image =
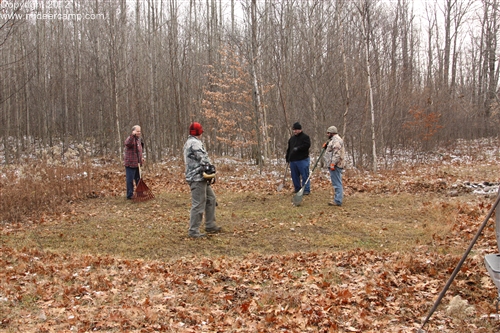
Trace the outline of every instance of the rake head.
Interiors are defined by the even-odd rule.
[[[149,188],[144,182],[141,177],[138,183],[134,194],[132,198],[133,203],[134,202],[141,202],[149,200],[154,198],[155,197],[151,190]]]

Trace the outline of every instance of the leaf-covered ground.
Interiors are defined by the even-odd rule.
[[[145,180],[158,197],[152,201],[133,205],[123,199],[123,174],[119,168],[105,168],[94,176],[98,198],[73,203],[63,212],[45,212],[42,216],[22,223],[1,225],[0,292],[0,332],[374,332],[417,332],[491,207],[497,195],[477,192],[474,184],[484,188],[484,182],[498,183],[500,176],[500,157],[496,147],[492,154],[473,155],[444,154],[438,161],[376,173],[350,171],[345,175],[346,201],[341,209],[326,206],[331,191],[328,180],[318,172],[314,179],[314,193],[299,207],[291,206],[290,187],[277,191],[285,167],[269,168],[262,174],[254,166],[219,160],[219,179],[214,187],[219,199],[218,220],[225,232],[201,241],[185,238],[189,208],[189,194],[182,180],[182,166],[174,162],[151,166],[145,170]],[[500,323],[495,317],[498,292],[483,264],[484,254],[497,252],[494,224],[492,220],[479,239],[441,303],[424,329],[428,332],[498,332]]]

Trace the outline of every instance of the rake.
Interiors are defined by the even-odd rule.
[[[135,202],[141,202],[149,200],[154,198],[155,197],[151,190],[149,188],[145,183],[142,178],[141,173],[141,168],[139,164],[139,176],[140,178],[138,183],[137,184],[134,195],[133,194],[132,201]]]
[[[312,175],[317,166],[319,161],[323,155],[326,149],[326,148],[327,147],[323,148],[320,155],[316,161],[316,162],[309,176],[304,184],[300,190],[294,195],[292,199],[293,205],[298,206],[301,204],[303,197],[304,190]]]

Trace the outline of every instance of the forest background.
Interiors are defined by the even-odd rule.
[[[155,162],[172,155],[179,155],[190,122],[199,121],[206,127],[204,140],[211,153],[252,159],[260,165],[272,158],[282,158],[292,123],[299,120],[312,138],[314,151],[320,150],[326,127],[336,124],[345,140],[353,167],[377,169],[388,157],[408,148],[417,154],[460,138],[467,139],[497,135],[500,121],[498,102],[498,0],[390,1],[249,1],[193,0],[35,1],[1,1],[0,46],[2,79],[0,83],[1,162],[8,163],[45,154],[58,159],[75,152],[81,156],[122,156],[122,142],[136,123],[142,126],[149,160]]]

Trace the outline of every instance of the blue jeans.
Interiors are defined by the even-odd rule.
[[[334,202],[338,205],[342,205],[343,197],[343,193],[342,176],[343,168],[341,168],[335,167],[335,170],[330,170],[330,177],[334,191]]]
[[[309,157],[302,160],[290,162],[291,177],[294,187],[294,192],[298,192],[305,184],[304,193],[310,193],[310,180],[306,185],[305,183],[309,176],[310,159]]]
[[[139,168],[125,167],[126,171],[126,183],[127,195],[127,199],[132,199],[133,194],[134,190],[134,179],[136,186],[138,183],[140,178],[139,173]]]

